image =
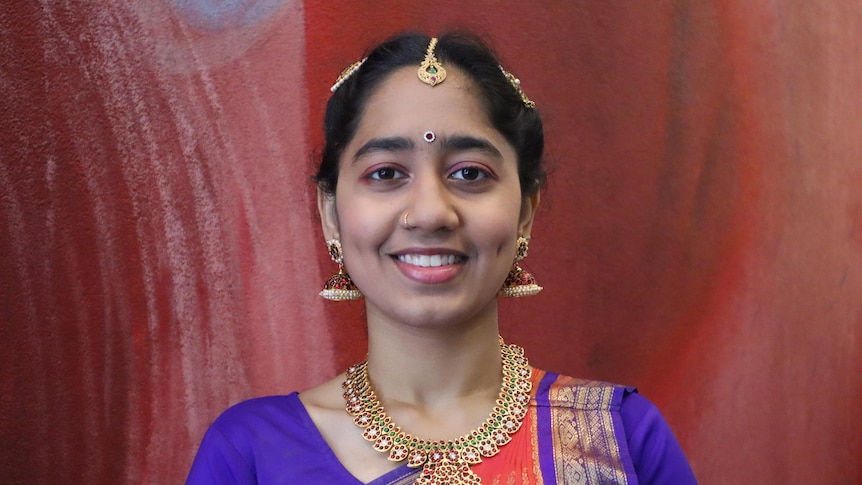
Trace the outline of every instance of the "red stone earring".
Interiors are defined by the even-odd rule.
[[[543,288],[537,284],[535,277],[532,274],[521,268],[518,262],[524,259],[527,255],[529,239],[522,236],[517,239],[518,246],[514,264],[498,294],[503,297],[513,298],[517,297],[537,295]]]
[[[330,277],[327,281],[323,289],[319,294],[326,299],[336,301],[357,300],[362,298],[362,294],[353,282],[348,274],[344,270],[342,247],[338,239],[332,239],[327,241],[330,256],[339,266],[338,272]]]

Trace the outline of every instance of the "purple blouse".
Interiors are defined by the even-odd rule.
[[[288,395],[263,397],[242,402],[226,410],[206,432],[186,482],[191,485],[216,484],[339,484],[358,485],[362,483],[343,467],[318,430],[295,392]],[[680,446],[656,407],[632,388],[616,387],[613,414],[616,425],[613,433],[617,440],[628,483],[653,484],[697,484],[696,480]],[[387,485],[412,482],[409,477],[417,471],[404,465],[370,482],[374,485]],[[540,385],[537,408],[542,412]]]

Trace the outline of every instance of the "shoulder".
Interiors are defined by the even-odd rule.
[[[255,398],[240,402],[228,408],[213,423],[211,428],[228,437],[249,432],[257,433],[267,428],[281,427],[287,425],[292,428],[303,423],[305,414],[297,393],[286,395],[269,396]]]
[[[647,399],[633,390],[625,392],[623,396],[620,414],[625,438],[625,444],[635,466],[640,483],[654,483],[697,484],[696,479],[685,455],[671,428],[657,407]]]
[[[543,406],[575,408],[583,410],[600,410],[619,411],[628,395],[637,392],[634,388],[623,386],[608,382],[578,378],[535,369],[534,379],[534,392],[536,405]]]
[[[276,456],[293,450],[309,448],[314,426],[304,409],[296,393],[287,395],[262,397],[241,402],[225,410],[212,424],[203,437],[187,480],[187,484],[209,483],[255,483],[261,472],[265,473]]]
[[[538,371],[534,382],[538,381],[535,397],[536,405],[571,409],[576,421],[580,415],[582,423],[577,423],[579,430],[592,435],[597,433],[604,436],[613,436],[624,462],[629,463],[626,467],[637,475],[638,484],[658,484],[662,483],[689,484],[697,483],[682,449],[666,421],[656,406],[637,392],[636,388],[602,381],[582,379],[542,371]]]
[[[640,395],[635,387],[627,386],[604,381],[585,379],[535,369],[535,374],[533,379],[537,404],[541,406],[544,399],[552,406],[574,407],[587,410],[591,409],[598,410],[605,409],[611,411],[619,412],[626,417],[627,424],[632,424],[645,418],[654,417],[658,412],[657,408],[649,401]]]

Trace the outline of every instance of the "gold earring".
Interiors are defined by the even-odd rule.
[[[344,270],[342,247],[338,238],[326,241],[331,259],[339,265],[338,273],[331,276],[327,281],[323,290],[319,293],[323,298],[334,301],[358,300],[362,298],[362,294],[353,282],[348,274]]]
[[[518,246],[516,256],[512,267],[503,285],[498,294],[503,297],[515,298],[517,297],[537,295],[543,288],[537,284],[535,277],[532,274],[521,268],[518,262],[522,260],[527,256],[529,239],[520,235],[517,241]]]

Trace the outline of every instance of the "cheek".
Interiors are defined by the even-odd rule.
[[[484,211],[481,217],[477,218],[475,225],[475,231],[483,245],[500,253],[506,254],[514,249],[516,240],[518,236],[518,230],[520,211],[520,205],[507,202],[495,204]]]
[[[366,252],[371,247],[375,247],[385,240],[391,228],[391,223],[383,212],[381,207],[358,198],[344,197],[336,206],[338,211],[340,234],[345,253],[345,260],[351,259],[357,251]]]
[[[348,176],[342,169],[339,176],[339,181],[336,189],[335,204],[342,239],[349,239],[354,232],[353,230],[357,224],[361,224],[363,211],[357,201],[357,192],[352,180],[346,180]]]

